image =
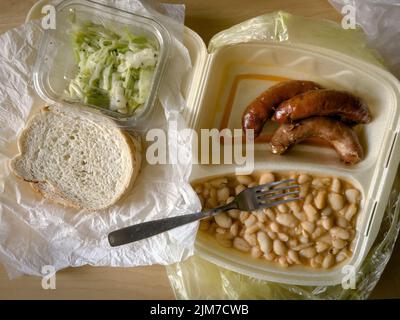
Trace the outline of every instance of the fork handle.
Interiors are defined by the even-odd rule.
[[[197,221],[203,218],[215,215],[219,212],[235,208],[235,204],[231,203],[229,204],[212,209],[191,214],[156,220],[142,223],[134,225],[121,229],[112,232],[108,235],[108,239],[111,246],[114,247],[138,241],[170,230],[189,223]]]

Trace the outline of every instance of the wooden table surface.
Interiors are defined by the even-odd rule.
[[[137,268],[96,268],[92,267],[70,268],[57,273],[57,290],[42,290],[41,285],[41,279],[26,276],[10,281],[4,270],[0,266],[0,299],[174,299],[173,295],[163,266],[152,266]],[[336,21],[340,21],[341,17],[329,4],[326,0],[247,0],[220,0],[216,1],[206,0],[201,1],[197,0],[174,0],[165,2],[186,3],[186,25],[196,31],[207,42],[216,33],[246,19],[276,10],[284,10],[294,14],[330,19]],[[398,242],[387,267],[371,298],[400,298],[400,279],[397,269],[400,265],[400,246]],[[33,0],[0,0],[0,33],[22,24],[30,7],[37,1]]]

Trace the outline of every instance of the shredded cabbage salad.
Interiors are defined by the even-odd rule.
[[[78,65],[78,72],[76,76],[70,83],[68,89],[69,96],[74,100],[116,111],[122,114],[133,114],[135,110],[146,102],[150,92],[153,76],[158,59],[158,50],[155,42],[143,36],[133,35],[127,28],[119,34],[102,26],[89,22],[73,25],[72,34],[74,52]]]

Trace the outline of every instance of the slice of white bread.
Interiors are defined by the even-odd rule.
[[[136,139],[125,134],[110,120],[103,116],[82,111],[77,108],[53,109],[45,107],[29,121],[18,141],[20,154],[11,160],[10,166],[13,172],[19,177],[31,183],[33,188],[47,198],[64,205],[91,210],[98,210],[106,208],[118,201],[133,183],[140,169],[141,158],[140,151],[140,144]]]

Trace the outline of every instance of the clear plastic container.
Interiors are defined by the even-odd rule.
[[[163,26],[153,19],[89,1],[66,0],[56,6],[56,29],[45,30],[39,48],[38,57],[34,69],[33,78],[36,91],[47,103],[77,103],[68,99],[64,93],[69,83],[75,76],[78,67],[74,56],[71,39],[68,31],[71,27],[70,18],[72,14],[77,21],[87,21],[121,30],[128,28],[133,34],[143,36],[153,40],[157,43],[159,50],[159,59],[153,77],[150,92],[146,102],[131,115],[122,114],[118,112],[95,106],[79,103],[84,108],[99,110],[115,120],[120,126],[128,128],[146,127],[146,121],[154,108],[158,90],[169,55],[170,39],[169,33]]]

